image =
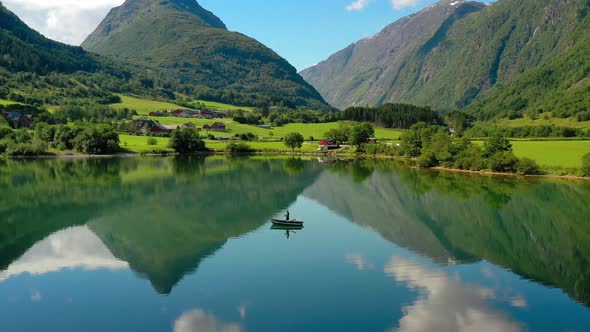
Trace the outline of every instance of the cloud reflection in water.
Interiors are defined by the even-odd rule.
[[[106,269],[115,270],[128,268],[128,264],[124,261],[115,258],[109,250],[93,232],[87,226],[80,226],[67,229],[57,232],[31,247],[24,255],[10,265],[6,270],[0,272],[0,282],[4,281],[12,277],[25,273],[33,275],[40,275],[52,272],[56,272],[68,268],[70,269],[81,268],[88,270]]]
[[[406,284],[409,288],[419,290],[421,298],[413,304],[403,308],[404,315],[399,322],[399,328],[391,330],[400,332],[421,331],[475,331],[479,332],[496,331],[510,332],[523,330],[523,326],[519,323],[512,320],[505,314],[487,305],[486,300],[494,299],[495,295],[493,289],[463,284],[459,278],[452,278],[444,272],[405,259],[393,257],[385,268],[385,273],[400,283]]]
[[[195,309],[197,310],[190,311],[183,314],[174,322],[174,332],[241,332],[245,331],[241,325],[237,323],[228,323],[221,321],[214,315],[207,313],[200,309]]]

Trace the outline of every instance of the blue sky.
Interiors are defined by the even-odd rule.
[[[372,36],[385,26],[404,16],[408,15],[436,2],[436,0],[396,0],[399,8],[394,8],[393,0],[368,0],[366,7],[361,10],[346,10],[355,0],[280,0],[276,1],[262,0],[199,0],[200,4],[220,17],[226,24],[230,30],[239,31],[262,42],[284,57],[299,70],[320,62],[339,50],[360,39]],[[362,0],[358,4],[364,4]]]
[[[360,39],[372,36],[385,26],[404,16],[408,15],[436,2],[436,0],[243,0],[197,0],[201,5],[218,15],[226,24],[230,30],[238,31],[255,38],[270,47],[285,58],[299,70],[303,69],[325,59],[337,51]],[[13,11],[30,26],[50,38],[74,45],[79,45],[96,27],[112,7],[121,5],[125,0],[2,0],[3,4]]]

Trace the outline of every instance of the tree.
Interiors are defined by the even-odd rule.
[[[516,169],[518,174],[523,175],[537,175],[542,173],[541,169],[537,163],[533,160],[528,158],[521,158],[518,163]]]
[[[374,129],[372,125],[368,123],[362,123],[352,128],[350,139],[351,143],[356,146],[360,150],[364,144],[368,142],[369,138],[371,138],[374,134]]]
[[[90,126],[83,130],[74,140],[74,148],[82,153],[93,154],[107,154],[116,152],[120,150],[119,143],[119,136],[110,125],[106,125],[102,125],[94,126]]]
[[[288,147],[292,149],[294,152],[295,148],[301,149],[299,148],[301,148],[304,141],[304,137],[299,133],[288,133],[284,138],[284,144]]]
[[[582,157],[582,175],[586,176],[590,176],[590,153],[587,154]]]
[[[491,170],[495,172],[508,173],[514,173],[516,172],[519,161],[512,151],[501,151],[491,156],[488,160],[488,165]]]
[[[489,158],[496,154],[500,152],[507,152],[512,151],[512,145],[509,140],[502,136],[498,134],[494,134],[494,135],[488,138],[484,143],[484,157]]]
[[[190,128],[182,128],[174,131],[172,134],[169,146],[177,152],[183,154],[188,154],[200,151],[205,151],[206,149],[205,142],[201,139],[196,131]]]

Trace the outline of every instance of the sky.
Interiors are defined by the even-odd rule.
[[[276,1],[262,0],[199,0],[200,5],[211,11],[221,18],[230,30],[240,32],[258,40],[274,50],[286,59],[299,70],[306,68],[326,59],[332,54],[361,39],[369,37],[379,32],[382,28],[400,18],[408,15],[436,2],[438,0],[280,0]],[[8,8],[14,12],[31,27],[48,37],[72,45],[79,45],[96,27],[112,7],[121,5],[125,0],[0,0]]]

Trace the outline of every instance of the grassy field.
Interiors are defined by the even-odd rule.
[[[8,100],[0,99],[0,105],[5,105],[20,104],[18,105],[23,104],[18,102]]]
[[[590,152],[590,141],[586,140],[561,140],[549,141],[545,140],[537,141],[511,140],[514,152],[517,157],[525,157],[535,160],[541,166],[545,168],[581,168],[581,158],[586,154]],[[476,144],[483,145],[483,141],[475,141]]]
[[[290,151],[283,142],[244,142],[252,148],[258,151],[275,152],[279,152]],[[214,141],[206,140],[206,146],[210,149],[217,151],[224,151],[228,143],[229,142]],[[300,150],[296,149],[297,152],[312,152],[316,151],[317,147],[317,143],[309,142],[305,142]]]
[[[519,157],[526,157],[535,160],[539,165],[549,167],[581,168],[581,158],[586,154],[590,152],[590,141],[512,141],[515,154]]]
[[[151,112],[175,109],[187,109],[187,108],[173,103],[150,100],[142,99],[130,96],[120,95],[123,103],[111,104],[110,106],[116,109],[121,109],[126,108],[136,110],[141,115],[147,115]],[[220,111],[225,110],[233,110],[240,109],[248,111],[254,109],[250,107],[243,107],[220,103],[199,100],[197,101],[204,104],[207,108]]]
[[[217,102],[213,102],[201,100],[197,100],[195,101],[203,104],[209,109],[221,111],[234,110],[240,110],[251,111],[255,109],[253,107],[243,106],[238,106],[227,104]]]
[[[168,150],[174,152],[168,148],[169,138],[155,138],[157,141],[157,145],[147,145],[148,137],[127,135],[122,134],[120,135],[121,147],[133,153],[143,153],[155,150]],[[245,142],[252,148],[259,151],[288,151],[288,149],[283,142]],[[224,151],[228,143],[229,142],[206,140],[206,146],[210,149],[217,151]],[[307,152],[311,152],[315,151],[317,147],[317,143],[306,142],[300,151]]]
[[[123,103],[111,104],[110,106],[116,109],[121,109],[126,108],[130,109],[135,110],[141,115],[146,115],[151,112],[167,110],[172,109],[185,109],[185,107],[170,103],[157,101],[147,100],[137,98],[128,96],[120,95]]]
[[[291,124],[281,127],[277,127],[270,129],[265,129],[250,125],[240,124],[232,121],[232,119],[221,119],[209,120],[197,118],[186,119],[171,117],[152,117],[152,119],[163,124],[183,124],[188,122],[195,123],[199,128],[206,124],[210,125],[217,121],[225,123],[228,130],[227,133],[212,133],[219,136],[232,136],[236,134],[248,133],[252,133],[262,138],[266,138],[273,137],[278,138],[283,137],[289,133],[294,132],[299,132],[307,139],[313,136],[316,140],[323,138],[324,133],[333,128],[337,128],[340,124],[338,122],[313,124]],[[375,136],[380,139],[389,140],[398,140],[403,131],[399,130],[379,128],[375,128]]]
[[[522,118],[518,119],[511,120],[505,119],[497,122],[498,125],[506,127],[515,127],[538,126],[549,126],[553,125],[561,127],[582,128],[590,128],[590,121],[579,122],[572,118],[563,119],[561,118],[554,118],[544,119],[540,118],[536,120],[533,120],[529,118]]]
[[[168,149],[169,138],[165,138],[155,137],[158,145],[148,145],[148,137],[142,136],[135,136],[131,135],[119,134],[121,147],[132,152],[136,153],[140,153],[157,149],[162,150]]]

